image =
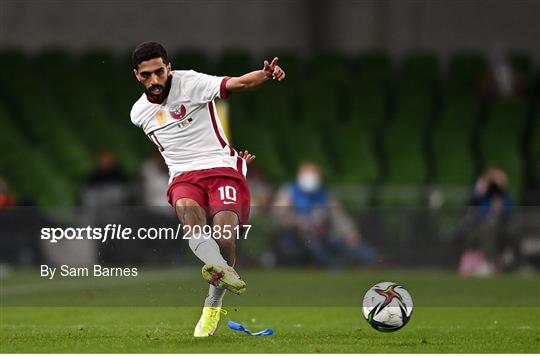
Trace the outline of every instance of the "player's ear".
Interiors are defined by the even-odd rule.
[[[137,69],[133,69],[133,72],[137,80],[140,81],[140,80],[139,76],[138,71]]]
[[[167,69],[167,74],[170,74],[172,70],[171,63],[169,63],[171,62],[167,63],[166,67]]]

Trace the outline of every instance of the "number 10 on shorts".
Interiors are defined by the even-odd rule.
[[[224,204],[231,204],[236,203],[237,199],[236,194],[236,189],[231,186],[227,185],[225,186],[219,187],[218,190],[220,194],[220,200],[222,200]]]

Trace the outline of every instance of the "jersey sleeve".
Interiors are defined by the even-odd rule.
[[[130,117],[131,121],[134,125],[138,127],[142,127],[141,119],[140,110],[138,103],[138,102],[134,104],[130,112]]]
[[[226,83],[229,79],[229,77],[214,76],[196,72],[194,71],[189,71],[186,76],[185,89],[186,93],[193,102],[210,102],[217,98],[225,99],[228,97],[229,93],[226,88]]]
[[[131,121],[134,125],[138,127],[143,128],[148,124],[148,120],[154,116],[149,113],[149,109],[148,105],[145,105],[146,98],[144,93],[139,99],[132,107],[130,114]]]

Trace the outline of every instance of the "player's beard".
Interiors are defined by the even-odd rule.
[[[170,88],[172,79],[172,75],[170,75],[167,80],[165,87],[159,84],[153,85],[149,87],[149,88],[145,90],[146,95],[151,98],[153,102],[157,102],[159,103],[163,102],[168,95]],[[161,89],[160,93],[156,95],[151,91],[156,87]]]

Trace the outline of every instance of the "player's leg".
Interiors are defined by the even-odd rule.
[[[240,294],[244,292],[246,288],[245,282],[241,279],[233,268],[236,261],[236,254],[235,250],[239,225],[247,223],[250,205],[249,189],[244,177],[239,173],[232,169],[224,169],[220,174],[210,180],[207,184],[210,214],[212,216],[213,232],[222,254],[227,261],[230,267],[224,268],[219,266],[207,265],[203,266],[203,277],[208,281],[215,286],[226,288],[233,293]]]
[[[238,230],[239,220],[237,213],[234,211],[224,210],[218,212],[214,215],[212,223],[216,231],[221,231],[221,238],[217,240],[219,246],[222,254],[230,266],[234,267],[236,260],[236,234]]]
[[[222,257],[218,243],[222,241],[217,234],[216,239],[210,235],[203,235],[200,239],[190,238],[190,246],[194,252],[205,264],[202,271],[203,276],[210,284],[208,293],[205,299],[202,314],[195,328],[194,333],[194,337],[206,337],[214,335],[217,329],[220,318],[220,314],[225,312],[222,308],[223,297],[227,289],[237,294],[242,293],[245,289],[245,284],[240,278],[236,272],[230,265],[234,264],[234,248],[232,253],[233,260],[227,261]],[[192,201],[179,201],[178,214],[181,221],[192,221],[194,224],[200,222],[201,213],[206,213],[196,208],[194,212],[190,211],[194,206]],[[227,222],[227,219],[218,218],[218,221]]]
[[[189,238],[189,244],[190,248],[198,258],[206,264],[213,264],[224,267],[228,264],[221,254],[219,246],[213,238],[209,235],[202,233],[207,221],[206,211],[198,202],[191,198],[179,198],[176,202],[175,207],[176,213],[178,218],[188,231],[194,232]]]
[[[236,239],[235,232],[238,225],[238,218],[235,212],[229,211],[220,211],[213,217],[213,225],[214,231],[219,231],[215,240],[219,245],[221,253],[228,262],[229,267],[224,267],[213,264],[204,264],[202,272],[203,278],[217,288],[210,288],[206,303],[209,305],[221,305],[222,299],[224,294],[223,287],[236,294],[240,294],[244,292],[246,288],[245,282],[240,277],[233,267],[235,262],[235,245]]]
[[[219,288],[224,288],[236,294],[240,294],[244,292],[246,288],[245,282],[239,276],[233,267],[235,260],[235,244],[236,238],[235,233],[235,229],[238,224],[238,219],[235,212],[227,211],[220,211],[213,216],[212,237],[209,238],[216,244],[217,248],[220,252],[220,255],[224,257],[226,262],[225,264],[220,264],[209,262],[204,265],[202,271],[203,278],[212,285]],[[211,287],[210,293],[214,292],[217,296],[220,290],[212,290]]]
[[[230,267],[226,268],[213,264],[206,264],[203,268],[203,277],[211,283],[204,304],[203,312],[195,330],[194,335],[198,337],[213,335],[216,331],[220,316],[223,311],[222,306],[224,296],[227,289],[219,286],[219,280],[226,282],[229,288],[234,287],[234,291],[241,291],[245,290],[245,283],[241,280],[236,272],[232,267],[235,261],[235,256],[234,245],[225,242],[232,240],[233,244],[235,239],[229,239],[219,238],[221,234],[214,234],[222,254]],[[219,226],[216,231],[223,231],[222,228],[234,228],[238,223],[238,219],[235,212],[223,211],[216,214],[213,219],[214,226]]]
[[[199,187],[195,185],[181,183],[183,184],[176,184],[169,189],[169,200],[174,203],[175,211],[178,218],[184,226],[184,232],[188,231],[192,233],[189,239],[189,246],[194,253],[203,263],[212,265],[226,267],[227,263],[221,254],[219,246],[212,237],[203,233],[205,231],[204,227],[207,222],[207,212],[204,206],[208,204],[205,192]],[[194,337],[207,337],[212,335],[216,332],[222,310],[221,306],[225,289],[210,285],[209,291],[204,303],[202,314],[196,325],[194,332]]]

